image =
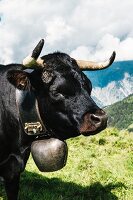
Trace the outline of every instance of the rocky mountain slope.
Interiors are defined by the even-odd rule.
[[[126,97],[131,94],[133,94],[133,61],[123,61],[119,62],[116,62],[112,64],[109,68],[102,70],[95,71],[91,71],[85,72],[85,73],[90,80],[91,80],[93,87],[92,95],[93,99],[97,102],[99,106],[105,106],[110,105],[116,102],[120,101]]]
[[[133,76],[131,76],[127,73],[125,73],[124,79],[118,81],[114,81],[110,82],[107,86],[102,88],[100,87],[95,87],[92,92],[92,96],[95,101],[100,105],[98,106],[105,106],[110,105],[123,99],[133,93]]]

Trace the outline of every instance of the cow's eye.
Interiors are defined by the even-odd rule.
[[[65,96],[64,98],[63,94],[60,93],[54,90],[50,92],[50,96],[52,100],[56,101],[60,101],[64,100]]]
[[[60,87],[57,88],[57,91],[67,98],[68,97],[73,96],[77,93],[79,93],[81,88],[79,83],[75,80],[73,79],[72,81],[71,79],[66,81],[62,84],[58,86]]]

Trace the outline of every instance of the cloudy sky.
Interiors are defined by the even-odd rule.
[[[65,52],[75,58],[81,59],[98,60],[102,60],[109,57],[113,50],[117,51],[117,56],[116,60],[129,60],[133,59],[133,0],[82,0],[20,0],[0,0],[0,63],[5,64],[12,62],[21,62],[24,57],[29,53],[41,38],[45,38],[45,47],[42,54],[46,54],[57,50]]]

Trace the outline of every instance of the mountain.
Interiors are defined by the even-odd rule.
[[[98,87],[95,87],[92,91],[92,98],[95,99],[96,99],[97,104],[100,106],[105,106],[110,105],[123,99],[129,95],[133,93],[133,76],[131,76],[127,73],[125,73],[125,75],[123,79],[118,81],[114,81],[110,82],[107,86],[102,88]]]
[[[94,71],[86,72],[85,73],[90,80],[91,80],[93,87],[92,93],[92,97],[96,102],[98,105],[103,107],[104,106],[110,105],[123,99],[129,95],[133,93],[133,61],[122,61],[120,62],[116,62],[112,64],[109,68],[102,70],[98,71]]]
[[[105,108],[106,111],[109,117],[108,124],[110,126],[114,126],[120,129],[128,129],[128,126],[130,130],[131,129],[133,122],[133,95],[129,95],[129,96],[123,99],[123,100],[116,103]]]

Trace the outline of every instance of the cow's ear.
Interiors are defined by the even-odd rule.
[[[29,76],[28,78],[28,73],[20,70],[10,70],[9,72],[8,70],[7,77],[8,81],[12,84],[17,88],[21,90],[23,90],[27,89],[30,83]]]

